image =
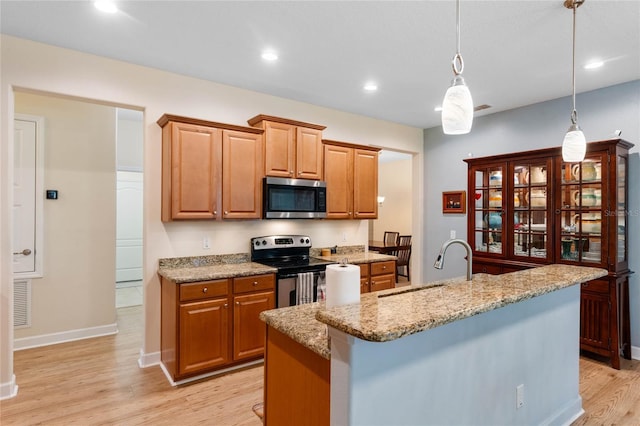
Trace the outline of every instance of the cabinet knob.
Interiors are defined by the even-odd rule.
[[[203,293],[207,293],[208,289],[207,287],[204,287],[202,291]]]
[[[240,304],[237,300],[235,303],[236,305],[240,305]]]
[[[258,284],[257,280],[256,282],[255,280],[253,283],[253,286],[257,286]]]
[[[226,303],[222,306],[225,308],[229,307],[228,306],[228,303]]]
[[[294,175],[294,171],[292,169],[290,172],[290,175]]]
[[[387,268],[386,265],[383,265],[382,269],[385,270]]]
[[[213,214],[216,215],[217,215],[217,211],[213,211]]]
[[[224,211],[224,215],[228,215],[228,211]]]

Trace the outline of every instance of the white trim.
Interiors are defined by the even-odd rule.
[[[265,359],[259,359],[239,365],[238,365],[218,370],[208,373],[176,381],[174,381],[169,373],[166,369],[163,363],[159,363],[161,368],[168,380],[171,385],[175,387],[180,385],[185,384],[206,378],[214,376],[244,368],[263,363]]]
[[[145,354],[142,348],[139,352],[140,355],[138,359],[138,364],[139,368],[145,368],[161,364],[160,351],[156,352]]]
[[[35,257],[34,272],[21,272],[13,273],[14,279],[35,278],[42,278],[44,273],[43,267],[44,249],[44,241],[43,243],[44,231],[43,204],[44,198],[44,149],[45,145],[44,141],[45,137],[44,117],[25,114],[14,113],[14,121],[18,120],[35,122],[36,126],[36,154],[35,162],[36,166],[35,187],[35,244],[34,251]]]
[[[0,400],[12,398],[16,396],[18,392],[18,386],[16,383],[16,378],[15,374],[13,374],[10,382],[0,384]]]
[[[54,333],[22,338],[18,339],[14,339],[14,351],[15,351],[63,343],[97,337],[118,334],[117,323],[107,325],[87,328]]]
[[[631,358],[636,360],[640,360],[640,347],[638,346],[631,346]]]

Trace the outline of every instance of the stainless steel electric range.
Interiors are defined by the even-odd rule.
[[[316,293],[318,281],[324,279],[325,265],[337,263],[311,257],[309,252],[312,245],[310,237],[303,235],[278,235],[257,237],[251,239],[251,261],[263,264],[277,268],[276,303],[277,308],[295,305],[297,300],[296,286],[301,273],[313,272],[313,301],[316,301]]]

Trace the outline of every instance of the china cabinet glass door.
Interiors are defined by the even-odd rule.
[[[617,217],[617,262],[622,263],[627,262],[627,213],[627,157],[619,156],[617,158],[617,176],[616,180],[617,196],[617,204],[615,213]]]
[[[509,200],[511,204],[510,209],[513,213],[513,226],[508,228],[513,230],[513,255],[516,259],[528,261],[545,260],[551,256],[550,222],[548,215],[550,203],[549,178],[549,173],[551,161],[543,159],[534,159],[514,162],[511,171],[513,178],[513,198]]]
[[[558,225],[560,232],[558,233],[560,241],[558,257],[561,262],[579,262],[595,264],[603,264],[602,249],[606,247],[606,218],[608,211],[604,209],[607,204],[606,197],[606,188],[603,192],[602,177],[607,175],[605,155],[589,155],[582,163],[561,163],[560,171],[561,175],[561,206],[558,210],[561,217]]]
[[[484,253],[503,254],[503,244],[504,228],[505,224],[503,223],[504,201],[502,195],[505,189],[503,182],[503,176],[506,168],[502,165],[494,165],[490,166],[473,168],[474,186],[473,198],[474,226],[474,248],[476,252]]]

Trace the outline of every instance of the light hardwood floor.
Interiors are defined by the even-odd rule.
[[[139,369],[136,362],[142,336],[142,306],[118,308],[119,335],[111,336],[15,352],[14,368],[19,386],[17,397],[0,402],[0,424],[5,425],[179,425],[206,424],[211,425],[261,425],[261,420],[252,412],[252,405],[262,401],[263,366],[259,366],[176,388],[170,386],[159,367]],[[602,362],[580,358],[580,389],[586,414],[576,421],[573,425],[640,425],[640,361],[623,361],[621,371],[612,369]]]

